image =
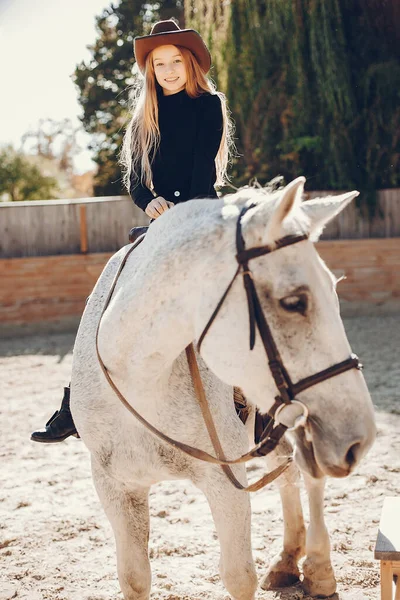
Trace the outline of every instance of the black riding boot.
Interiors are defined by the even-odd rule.
[[[64,441],[67,438],[72,435],[79,437],[76,430],[70,410],[70,387],[64,387],[64,395],[60,410],[55,412],[51,419],[46,424],[45,428],[32,433],[31,440],[44,443],[55,443]]]

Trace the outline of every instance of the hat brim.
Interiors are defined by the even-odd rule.
[[[202,70],[206,73],[210,70],[211,64],[211,56],[199,33],[194,30],[188,29],[182,30],[167,32],[138,37],[134,38],[134,53],[140,71],[144,74],[146,59],[149,53],[156,48],[165,45],[171,45],[182,46],[190,50],[196,58]]]

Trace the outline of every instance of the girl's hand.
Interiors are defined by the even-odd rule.
[[[146,208],[145,212],[150,218],[155,219],[159,217],[162,213],[166,211],[170,208],[174,206],[174,203],[166,200],[162,197],[158,196],[151,201]]]

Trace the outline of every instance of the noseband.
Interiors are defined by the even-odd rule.
[[[242,208],[237,221],[236,230],[236,258],[238,265],[236,272],[199,338],[197,348],[200,353],[202,343],[211,326],[219,312],[234,282],[240,273],[243,275],[243,282],[246,294],[248,307],[250,340],[249,341],[250,351],[254,348],[257,328],[268,359],[268,365],[279,393],[275,398],[275,402],[268,413],[272,420],[262,434],[261,439],[265,439],[272,428],[274,419],[277,414],[284,406],[294,402],[303,406],[304,414],[308,410],[302,403],[296,400],[297,394],[313,386],[354,368],[363,369],[357,356],[353,354],[347,359],[316,373],[297,382],[293,383],[281,357],[270,328],[264,315],[256,289],[253,276],[249,266],[249,261],[271,253],[280,249],[308,239],[308,235],[289,235],[279,239],[273,246],[263,246],[246,249],[242,233],[242,219],[246,212],[254,208],[256,204],[251,204]],[[283,424],[274,428],[283,427],[281,437],[287,428]]]

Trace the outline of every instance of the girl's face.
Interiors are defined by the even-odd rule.
[[[185,64],[181,53],[177,47],[172,45],[165,45],[157,48],[153,51],[153,64],[156,80],[162,88],[164,95],[171,95],[182,91],[185,87],[187,80],[187,73]]]

